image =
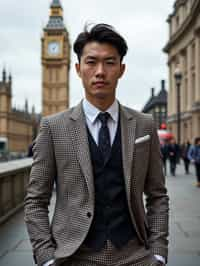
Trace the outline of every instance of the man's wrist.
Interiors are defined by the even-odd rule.
[[[55,261],[56,260],[52,259],[43,264],[43,266],[54,266],[55,265]]]
[[[166,261],[164,257],[156,254],[157,255],[154,255],[157,261],[157,264],[155,265],[160,266],[165,266],[166,262],[165,264]]]

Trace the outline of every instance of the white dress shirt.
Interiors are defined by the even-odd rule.
[[[97,117],[102,111],[97,108],[85,99],[84,99],[82,105],[83,103],[83,110],[86,118],[86,122],[89,130],[91,134],[97,145],[98,145],[98,134],[101,127],[101,122]],[[109,131],[110,135],[110,139],[111,145],[113,144],[117,129],[118,124],[119,112],[119,105],[116,99],[113,104],[104,112],[106,112],[110,114],[110,116],[108,119],[107,124]]]
[[[86,99],[84,99],[82,103],[83,105],[83,110],[86,118],[86,122],[89,130],[93,138],[97,145],[98,145],[98,134],[101,127],[101,121],[97,118],[98,114],[102,112],[102,111],[97,108],[93,105]],[[111,145],[113,144],[117,129],[119,116],[119,104],[117,100],[116,99],[113,103],[105,112],[107,112],[110,114],[110,118],[108,120],[107,124],[109,131],[110,135],[110,139]],[[165,259],[161,256],[157,255],[154,256],[160,261],[164,263],[165,263]],[[51,260],[46,262],[43,266],[47,266],[51,265],[54,261],[55,260]]]

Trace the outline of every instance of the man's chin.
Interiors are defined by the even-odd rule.
[[[95,94],[96,98],[102,99],[106,99],[108,96],[108,94],[100,92]]]

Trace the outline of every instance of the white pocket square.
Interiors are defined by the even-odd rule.
[[[138,138],[135,140],[135,144],[137,144],[143,142],[144,142],[150,139],[150,135],[145,135],[145,136]]]

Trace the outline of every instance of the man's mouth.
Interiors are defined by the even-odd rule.
[[[97,81],[93,83],[95,86],[101,87],[106,85],[107,83],[104,81]]]

